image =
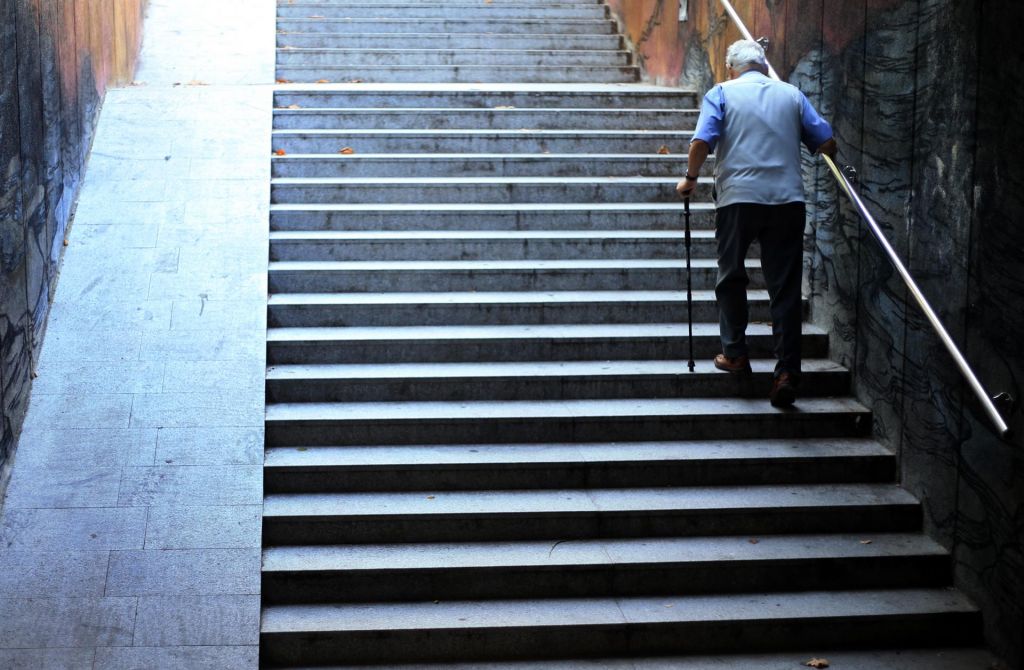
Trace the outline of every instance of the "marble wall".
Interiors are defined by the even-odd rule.
[[[853,164],[862,175],[861,194],[990,392],[1008,391],[1017,401],[1006,412],[1017,438],[1000,440],[892,268],[817,161],[807,157],[806,186],[810,202],[806,242],[806,293],[811,297],[813,319],[831,332],[832,356],[853,369],[855,394],[873,410],[875,434],[899,454],[903,484],[924,502],[927,531],[953,551],[957,584],[983,607],[990,645],[1015,668],[1024,667],[1024,426],[1020,403],[1024,390],[1024,167],[1014,151],[1024,140],[1020,111],[1024,102],[1024,55],[1010,46],[1024,22],[1024,4],[978,0],[734,0],[754,35],[771,38],[769,57],[783,78],[800,86],[834,123],[842,162]],[[716,0],[688,0],[688,21],[678,22],[679,0],[608,0],[641,57],[648,80],[705,89],[725,77],[724,48],[738,37]]]
[[[106,86],[130,81],[140,43],[145,0],[11,0],[0,3],[0,467],[11,456],[26,408],[34,367],[43,335],[67,225],[70,220]]]

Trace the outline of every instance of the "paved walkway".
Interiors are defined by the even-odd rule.
[[[108,92],[63,266],[27,417],[0,522],[0,668],[255,668],[258,656],[267,222],[275,18],[274,0],[251,0],[242,13],[234,4],[192,0],[152,0],[138,85]]]

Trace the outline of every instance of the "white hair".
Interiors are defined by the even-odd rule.
[[[767,63],[764,50],[757,42],[750,40],[740,40],[733,43],[727,50],[726,63],[728,67],[738,71],[752,66],[759,66],[766,67]]]

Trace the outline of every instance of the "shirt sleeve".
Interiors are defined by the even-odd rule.
[[[701,140],[707,143],[713,152],[717,143],[720,138],[724,116],[724,98],[720,86],[715,86],[705,95],[692,141]]]
[[[829,123],[819,115],[805,95],[801,94],[801,124],[802,130],[801,139],[810,152],[814,153],[820,146],[833,137],[833,130]]]

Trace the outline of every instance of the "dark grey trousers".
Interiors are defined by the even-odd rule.
[[[741,203],[719,208],[716,217],[716,237],[718,249],[718,277],[716,287],[723,352],[726,356],[735,357],[748,354],[745,333],[749,317],[747,298],[748,277],[744,263],[749,246],[756,238],[761,246],[761,263],[769,294],[777,363],[776,376],[785,370],[798,380],[801,367],[802,299],[801,295],[803,234],[805,223],[805,205],[801,202],[780,205],[768,205]]]

